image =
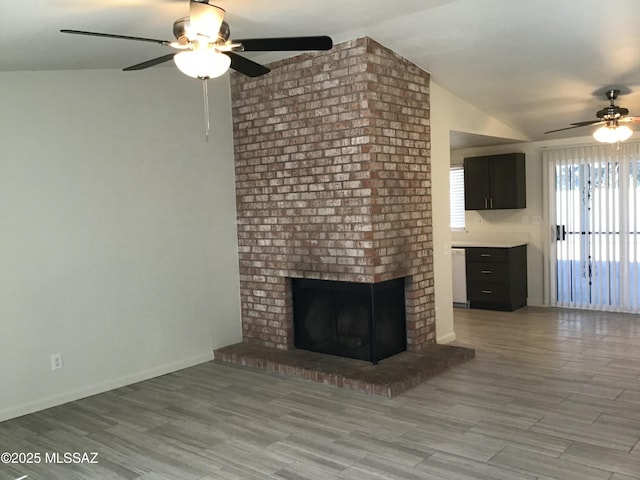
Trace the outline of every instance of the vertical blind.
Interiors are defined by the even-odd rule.
[[[450,167],[450,228],[453,230],[464,230],[465,226],[464,184],[464,170],[462,165],[459,165]]]
[[[544,151],[543,158],[548,163],[550,203],[549,216],[554,231],[550,259],[551,282],[549,296],[557,306],[633,312],[640,312],[640,198],[640,143],[623,143],[617,149],[608,145],[587,146]]]

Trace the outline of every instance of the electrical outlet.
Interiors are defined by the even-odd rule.
[[[51,355],[51,370],[55,370],[62,369],[63,367],[63,363],[62,354],[60,353],[56,353]]]
[[[532,222],[534,225],[538,225],[542,223],[542,217],[538,215],[534,215],[532,218]]]

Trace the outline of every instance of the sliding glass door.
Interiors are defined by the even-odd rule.
[[[548,163],[551,223],[554,227],[550,256],[550,297],[553,305],[569,307],[635,312],[640,311],[640,180],[640,149],[638,143],[622,144],[618,150],[608,145],[570,148],[545,151],[543,156]]]

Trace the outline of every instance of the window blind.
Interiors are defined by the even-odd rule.
[[[459,165],[450,167],[450,228],[453,230],[464,230],[465,226],[464,183],[464,170],[462,165]]]
[[[640,312],[640,143],[624,143],[614,150],[610,145],[577,147],[545,151],[542,156],[549,165],[550,181],[550,217],[555,233],[549,258],[551,271],[550,296],[557,306],[632,312]]]

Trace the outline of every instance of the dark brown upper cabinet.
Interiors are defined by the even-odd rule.
[[[504,154],[464,158],[464,167],[465,210],[521,209],[526,207],[525,153],[510,153]]]

